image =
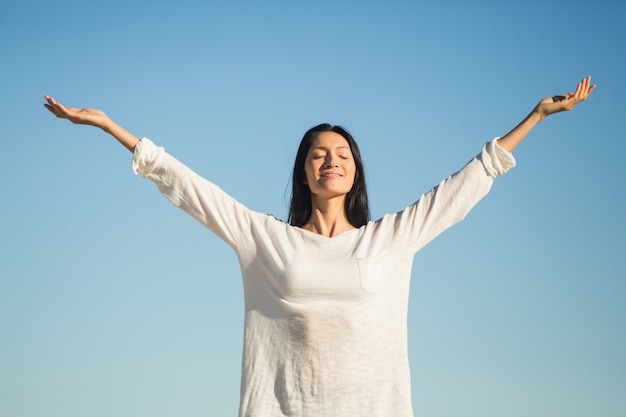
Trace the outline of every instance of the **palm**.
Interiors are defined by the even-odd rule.
[[[588,96],[592,93],[596,86],[590,84],[590,77],[586,77],[578,84],[576,90],[567,94],[558,96],[549,97],[542,100],[537,104],[537,109],[544,117],[559,112],[571,110],[578,104],[586,100]]]
[[[73,123],[78,124],[83,124],[101,127],[108,118],[104,112],[96,109],[82,108],[67,108],[55,101],[52,97],[46,96],[47,104],[43,104],[47,109],[57,117],[67,119]]]

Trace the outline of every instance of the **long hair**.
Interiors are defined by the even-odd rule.
[[[309,220],[312,212],[311,191],[305,180],[305,163],[307,155],[314,139],[322,132],[334,132],[345,138],[349,145],[356,167],[355,177],[353,186],[346,196],[344,211],[351,225],[358,228],[366,224],[370,219],[368,200],[364,170],[359,148],[351,134],[341,126],[334,126],[327,123],[323,123],[308,130],[304,135],[300,143],[295,160],[292,178],[292,191],[288,221],[291,225],[301,227]]]

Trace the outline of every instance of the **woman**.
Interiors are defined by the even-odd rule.
[[[76,123],[96,126],[111,134],[133,154],[133,170],[152,180],[166,197],[218,235],[236,251],[242,271],[245,296],[245,323],[240,410],[239,415],[248,417],[297,416],[360,416],[377,417],[412,416],[406,332],[409,285],[413,256],[417,251],[445,229],[460,220],[490,189],[493,179],[515,165],[510,153],[537,123],[550,114],[571,109],[587,98],[595,88],[588,77],[580,82],[574,92],[542,100],[524,120],[508,134],[485,145],[480,153],[464,167],[404,210],[370,223],[363,169],[358,148],[351,135],[342,128],[325,124],[314,127],[303,136],[294,165],[292,199],[288,224],[270,216],[249,210],[146,139],[139,140],[98,110],[66,108],[47,95],[45,107],[57,116]]]

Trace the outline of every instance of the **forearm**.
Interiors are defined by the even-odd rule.
[[[512,152],[519,144],[538,123],[543,120],[544,117],[535,108],[527,117],[508,133],[498,140],[498,144],[503,148],[509,152]]]
[[[108,119],[101,128],[106,132],[110,134],[114,137],[127,149],[133,154],[136,145],[140,140],[134,135],[110,119]]]
[[[115,137],[121,144],[131,152],[134,152],[135,147],[139,140],[138,138],[120,126],[112,120],[103,112],[97,109],[83,108],[84,109],[67,107],[67,108],[50,96],[44,96],[47,102],[44,106],[58,118],[66,119],[75,124],[90,125],[101,129]]]
[[[540,101],[530,114],[519,124],[512,130],[499,140],[498,144],[511,153],[516,147],[538,123],[548,116],[555,113],[572,110],[578,104],[585,100],[594,90],[597,85],[590,83],[591,77],[587,76],[577,86],[576,90],[565,95],[548,97]]]

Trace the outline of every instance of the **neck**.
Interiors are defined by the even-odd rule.
[[[345,214],[345,195],[340,198],[336,198],[322,201],[317,201],[313,196],[312,207],[312,212],[310,217],[306,224],[302,226],[302,228],[327,237],[333,237],[347,231],[356,229],[348,220]]]

